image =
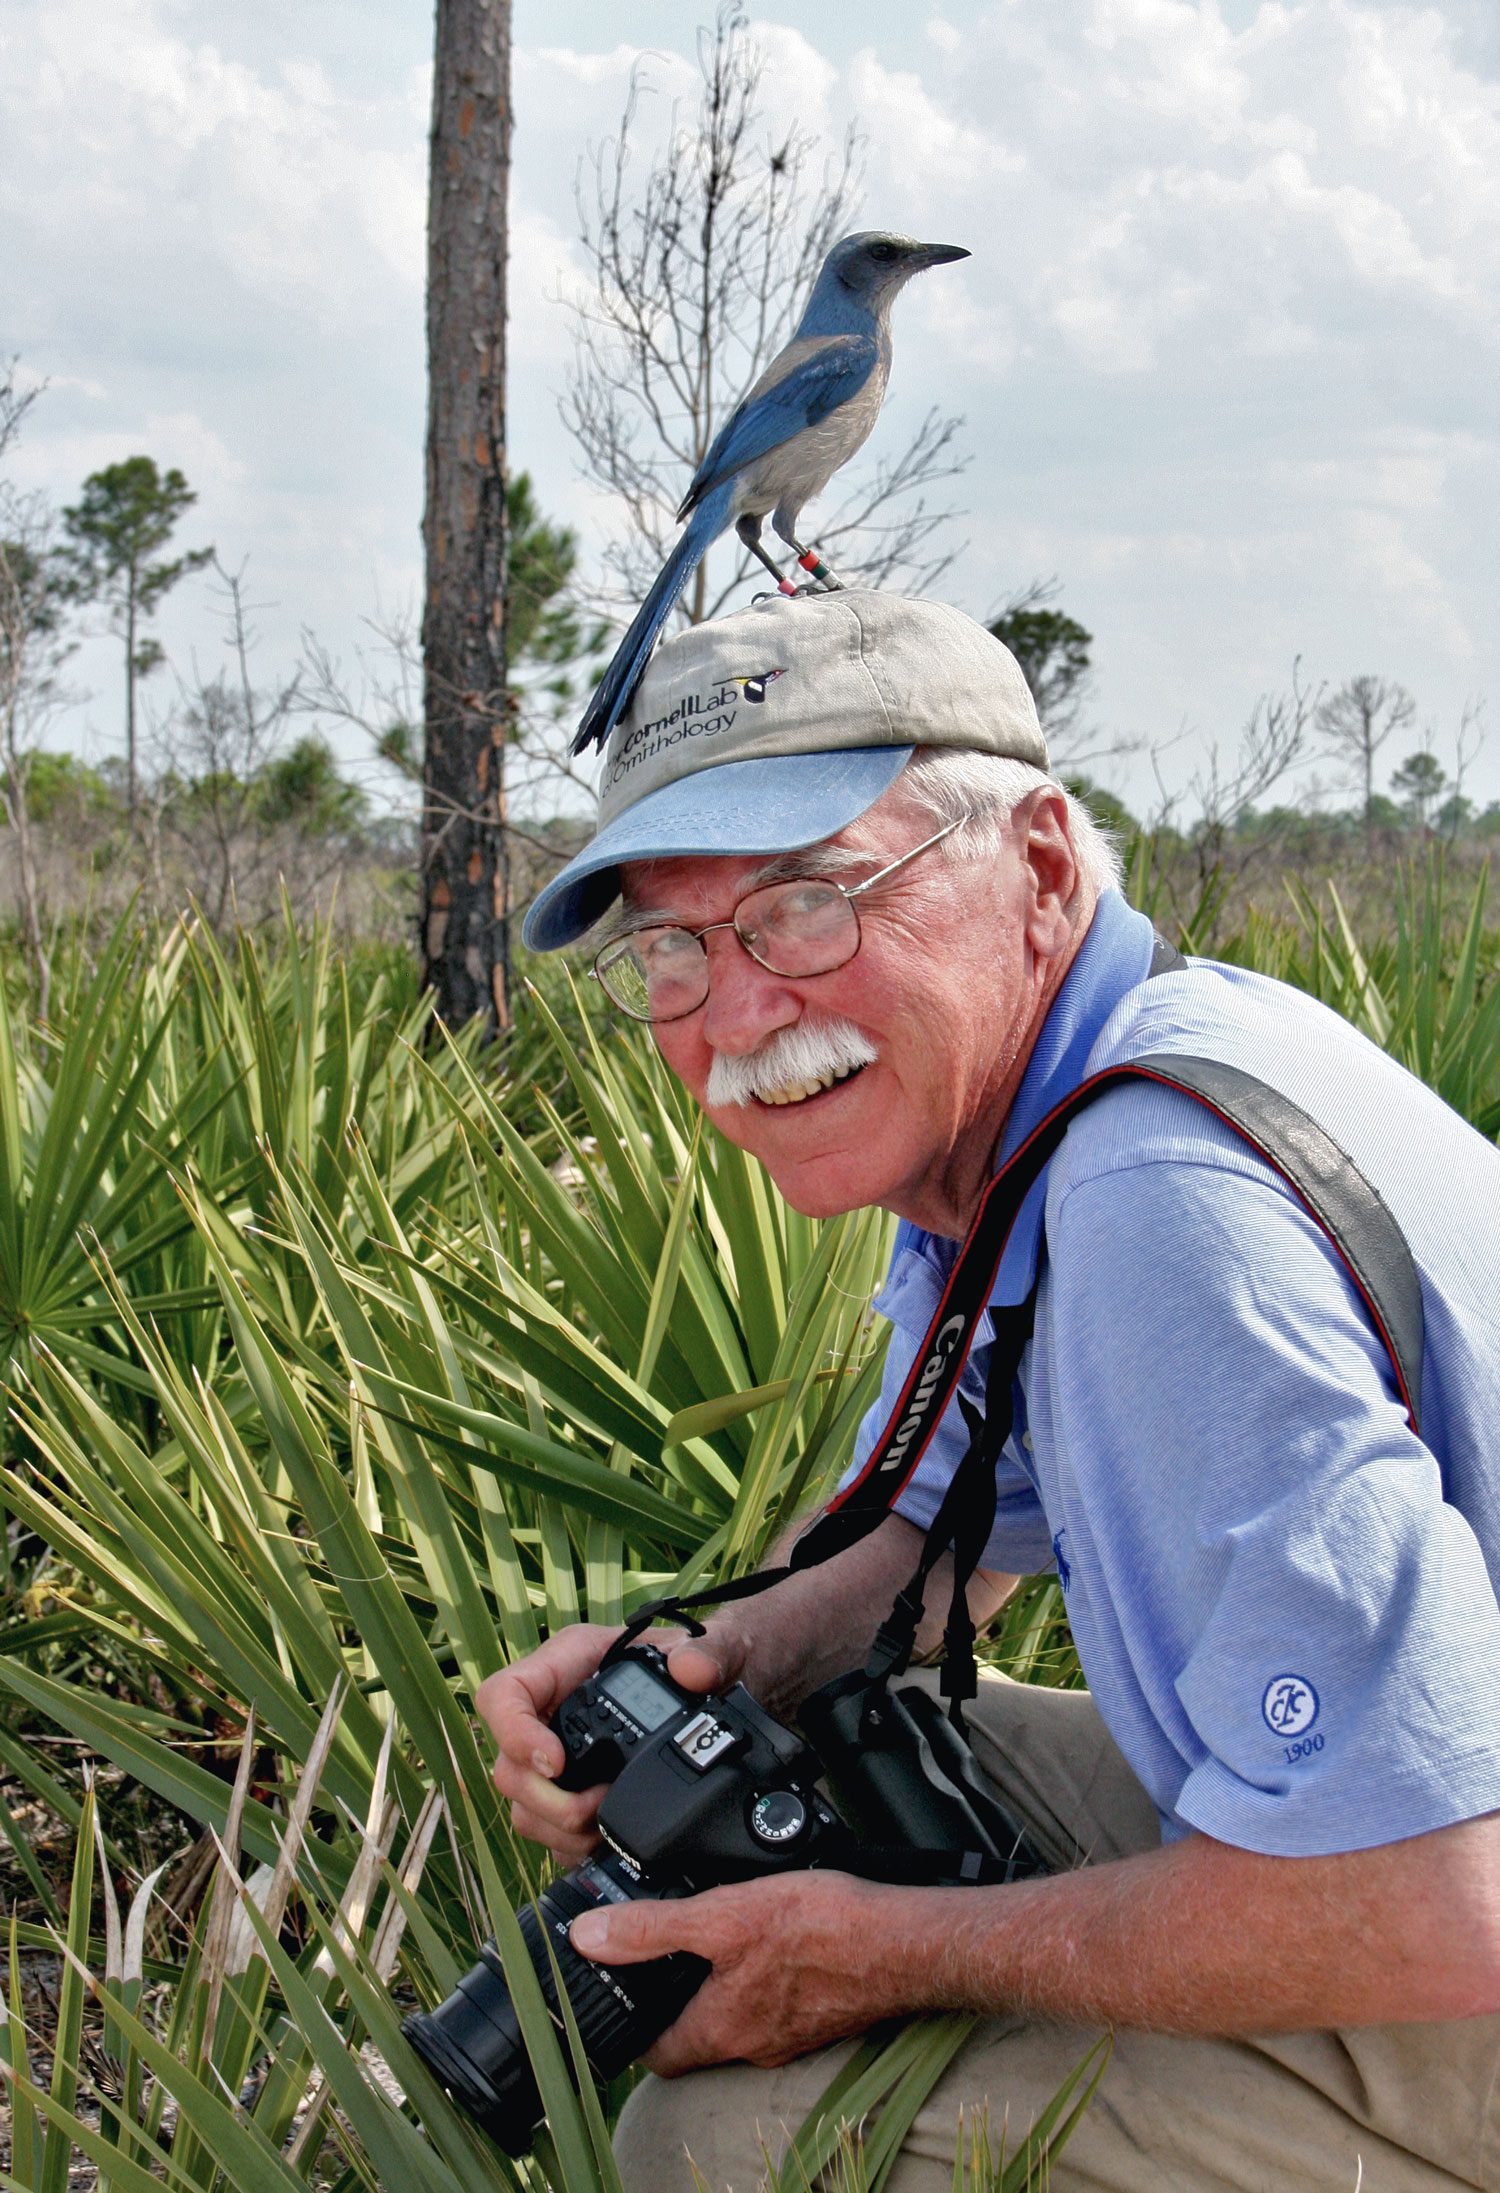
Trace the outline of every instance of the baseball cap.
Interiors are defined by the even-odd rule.
[[[810,846],[846,827],[884,795],[918,746],[982,752],[1050,767],[1032,696],[1015,657],[979,623],[944,603],[846,588],[829,594],[762,598],[746,610],[687,629],[660,645],[604,751],[595,837],[541,890],[524,919],[523,938],[532,950],[553,950],[579,938],[614,903],[623,863],[689,856],[770,854]]]

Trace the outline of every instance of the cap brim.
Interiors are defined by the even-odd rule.
[[[528,949],[547,952],[575,941],[606,912],[620,892],[618,870],[625,863],[681,857],[750,855],[786,851],[813,844],[848,826],[887,792],[915,749],[911,746],[878,746],[753,759],[703,769],[665,785],[627,808],[545,886],[526,913],[522,934]]]

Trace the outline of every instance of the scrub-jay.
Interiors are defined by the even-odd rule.
[[[931,266],[970,256],[963,247],[919,244],[907,238],[872,231],[844,237],[828,254],[796,330],[716,436],[694,476],[677,516],[689,520],[611,660],[582,720],[572,752],[603,744],[627,706],[671,609],[693,570],[714,540],[733,523],[741,541],[771,572],[783,593],[796,592],[760,544],[764,516],[805,568],[820,577],[826,568],[795,538],[800,511],[862,445],[873,427],[884,396],[891,360],[889,317],[892,300],[911,276]]]

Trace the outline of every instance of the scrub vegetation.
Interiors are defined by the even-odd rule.
[[[542,2069],[552,2128],[529,2166],[505,2163],[436,2088],[396,2031],[403,2009],[444,1995],[484,1933],[514,1948],[513,1906],[537,1884],[537,1855],[511,1840],[469,1706],[494,1660],[581,1616],[612,1621],[646,1594],[741,1572],[838,1471],[878,1380],[883,1335],[867,1316],[891,1226],[879,1212],[809,1223],[697,1117],[638,1030],[596,1020],[564,973],[544,962],[503,1047],[434,1032],[402,952],[343,946],[291,914],[224,944],[202,920],[57,938],[45,1014],[13,953],[0,994],[0,1330],[8,1395],[0,1484],[6,1515],[0,1583],[0,2052],[11,2111],[7,2187],[329,2188],[609,2187],[608,2114],[578,2100],[537,1996],[516,1990]],[[1343,1011],[1492,1136],[1500,1129],[1500,993],[1481,880],[1449,881],[1436,857],[1387,877],[1385,922],[1361,927],[1332,890],[1229,920],[1213,893],[1169,926],[1187,942],[1297,982]],[[879,2185],[902,2128],[969,2028],[954,2016],[871,2039],[786,2170],[796,2186],[824,2165],[849,2185]],[[1055,1584],[1037,1579],[1008,1608],[987,1650],[1024,1680],[1077,1681]],[[1104,2064],[1098,2049],[1044,2127],[973,2127],[972,2185],[1025,2185]],[[1175,887],[1140,849],[1135,886],[1148,904]],[[863,2145],[838,2127],[869,2117]]]

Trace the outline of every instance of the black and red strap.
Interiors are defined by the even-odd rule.
[[[841,1552],[880,1525],[910,1481],[956,1390],[1020,1210],[1075,1117],[1112,1089],[1138,1081],[1175,1089],[1229,1127],[1276,1173],[1325,1234],[1341,1260],[1390,1361],[1396,1387],[1414,1432],[1418,1428],[1424,1336],[1421,1284],[1404,1234],[1380,1195],[1331,1136],[1295,1102],[1239,1067],[1190,1054],[1152,1054],[1108,1068],[1084,1081],[1050,1112],[993,1178],[959,1252],[899,1396],[862,1469],[799,1538],[785,1567],[641,1610],[628,1633],[689,1608],[748,1595]],[[927,1534],[920,1564],[876,1640],[870,1672],[896,1673],[909,1659],[929,1573],[951,1543],[956,1557],[944,1687],[955,1701],[973,1692],[972,1639],[964,1590],[989,1536],[995,1505],[995,1470],[1011,1425],[1012,1387],[1031,1328],[1035,1291],[1025,1303],[993,1311],[995,1334],[983,1411],[959,1397],[972,1437]]]
[[[1420,1283],[1405,1237],[1379,1194],[1327,1132],[1294,1102],[1255,1077],[1223,1062],[1185,1054],[1148,1055],[1104,1070],[1083,1082],[1049,1113],[990,1182],[890,1417],[858,1476],[839,1492],[820,1521],[799,1541],[797,1566],[827,1557],[817,1542],[822,1523],[844,1516],[842,1544],[864,1535],[854,1518],[889,1513],[918,1466],[956,1387],[1020,1209],[1075,1116],[1111,1089],[1137,1080],[1154,1083],[1186,1094],[1239,1135],[1281,1178],[1328,1237],[1344,1265],[1389,1356],[1400,1397],[1415,1431],[1420,1404],[1423,1316]]]

